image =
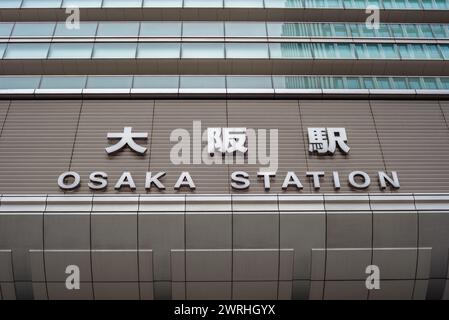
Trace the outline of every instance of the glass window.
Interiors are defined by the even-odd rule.
[[[273,76],[273,84],[275,89],[313,89],[317,88],[316,77],[310,76]]]
[[[335,44],[333,43],[314,43],[313,46],[313,53],[315,58],[320,59],[333,59],[337,58],[337,54],[335,50]]]
[[[267,35],[266,27],[265,23],[253,22],[225,22],[225,33],[227,37],[266,37]]]
[[[138,37],[139,33],[139,22],[100,22],[98,26],[97,37]]]
[[[393,84],[393,88],[396,89],[408,89],[407,81],[406,78],[402,77],[392,77],[391,79]]]
[[[12,23],[0,23],[0,37],[9,37],[13,28],[14,24]]]
[[[6,52],[4,58],[7,59],[46,59],[49,48],[49,43],[16,43],[14,44],[8,44]]]
[[[136,55],[136,43],[96,43],[94,47],[93,58],[112,59],[119,59],[121,58],[134,59]]]
[[[180,88],[190,89],[203,88],[207,89],[208,88],[215,89],[222,88],[222,89],[226,88],[226,83],[225,76],[180,76]]]
[[[95,89],[108,89],[112,88],[119,89],[127,89],[132,87],[133,76],[88,76],[86,88]]]
[[[312,59],[313,57],[310,43],[270,43],[270,54],[271,58],[275,59],[279,59],[286,58],[286,59],[293,58],[305,58]]]
[[[363,25],[364,26],[360,26],[360,32],[361,36],[369,38],[375,38],[376,36],[376,32],[377,30],[373,28],[367,28],[367,27]]]
[[[424,77],[423,80],[425,87],[425,89],[429,89],[433,90],[438,89],[437,82],[435,78],[431,77]]]
[[[378,44],[366,44],[366,52],[367,52],[370,59],[381,59],[383,58]]]
[[[378,29],[376,30],[375,30],[378,37],[386,38],[390,38],[391,37],[390,32],[388,25],[382,24],[380,24]]]
[[[25,8],[60,8],[62,3],[62,0],[23,0],[22,6],[20,7]]]
[[[139,43],[138,48],[137,58],[142,58],[153,59],[157,58],[162,59],[180,59],[180,43]]]
[[[358,77],[347,77],[346,80],[346,87],[349,89],[361,89],[360,81]]]
[[[182,0],[144,0],[143,5],[143,7],[155,7],[159,8],[172,7],[181,8],[182,6]]]
[[[375,80],[377,80],[378,88],[381,89],[391,89],[391,84],[390,86],[389,78],[387,77],[379,77]]]
[[[264,6],[263,0],[224,0],[225,2],[225,7],[244,8],[263,8]]]
[[[332,28],[330,24],[326,23],[323,23],[319,25],[320,29],[320,35],[323,36],[328,37],[332,37],[333,35]]]
[[[347,29],[345,24],[334,24],[334,30],[335,36],[340,37],[346,37],[348,36]]]
[[[184,0],[184,7],[200,8],[204,7],[209,8],[221,8],[223,5],[223,0]]]
[[[411,77],[413,78],[408,78],[408,82],[411,89],[422,89],[422,87],[421,83],[420,78],[416,77]]]
[[[350,24],[349,27],[350,32],[350,36],[355,38],[363,36],[362,35],[362,31],[361,33],[360,26],[357,24]]]
[[[418,38],[419,36],[419,34],[417,26],[412,24],[406,24],[405,26],[404,24],[405,33],[406,31],[406,36],[412,38]]]
[[[413,58],[422,60],[427,58],[426,52],[423,45],[419,44],[410,44],[409,50],[413,53]]]
[[[338,53],[339,58],[344,59],[356,59],[356,57],[352,46],[350,45],[352,44],[342,43],[336,43],[336,49]]]
[[[402,26],[397,24],[394,24],[390,25],[390,30],[393,37],[401,38],[404,37],[403,30],[402,31]]]
[[[446,9],[448,8],[448,4],[446,0],[434,0],[435,2],[435,7],[439,9]]]
[[[385,44],[380,44],[381,50],[382,48],[383,57],[386,59],[399,59],[399,56],[397,52],[396,48],[394,44],[387,44],[383,43]]]
[[[440,79],[441,84],[443,89],[448,90],[449,90],[449,78],[445,77],[443,78],[442,76]]]
[[[55,23],[16,23],[14,27],[12,32],[12,36],[17,37],[52,37],[55,27]]]
[[[439,49],[437,45],[429,44],[431,45],[424,45],[426,53],[427,53],[427,58],[432,59],[438,60],[442,60],[442,57],[440,53]]]
[[[344,2],[346,8],[362,8],[364,9],[366,7],[365,0],[354,0],[350,1],[351,0]]]
[[[306,37],[310,36],[309,31],[308,33],[308,28],[310,24],[296,23],[267,23],[268,35],[272,37]]]
[[[140,36],[143,37],[181,37],[181,22],[142,22],[140,29]]]
[[[81,89],[85,87],[87,76],[43,76],[40,85],[40,89]]]
[[[241,58],[260,59],[264,59],[268,58],[268,44],[264,43],[226,43],[226,58]]]
[[[433,8],[433,4],[432,0],[421,0],[421,3],[424,9],[431,9]]]
[[[64,0],[63,3],[62,7],[66,8],[69,7],[89,8],[101,8],[102,0]]]
[[[384,8],[389,9],[394,9],[395,7],[393,1],[394,0],[384,0],[382,1],[383,3]]]
[[[134,79],[133,88],[144,89],[178,89],[179,76],[135,76]]]
[[[362,80],[363,87],[367,89],[374,89],[376,88],[375,85],[374,79],[370,77],[364,77]]]
[[[64,23],[57,23],[55,31],[55,37],[94,37],[96,34],[97,27],[97,23],[95,22],[81,22],[79,26],[79,29],[74,29],[76,28],[71,29],[67,28],[66,24]]]
[[[251,88],[260,89],[272,89],[272,81],[270,76],[227,76],[227,87],[231,89],[253,89]]]
[[[432,31],[436,38],[446,38],[447,36],[446,32],[445,31],[443,26],[441,25],[435,24],[431,24]]]
[[[183,25],[182,32],[184,37],[224,37],[224,24],[221,22],[184,22]]]
[[[114,8],[129,7],[141,7],[142,5],[142,0],[103,0],[103,7],[106,8],[110,7]]]
[[[224,43],[182,43],[182,58],[192,58],[213,59],[224,59]]]
[[[449,60],[449,45],[439,45],[439,47],[443,56],[444,60]]]
[[[400,55],[402,59],[413,59],[413,57],[409,50],[408,45],[406,44],[398,44],[397,47],[399,51]]]
[[[38,87],[40,80],[40,76],[7,76],[9,77],[0,76],[0,89],[35,89]]]
[[[90,59],[92,55],[93,43],[53,43],[50,48],[48,59]]]
[[[301,1],[302,0],[265,0],[265,7],[268,8],[301,8],[303,7]]]
[[[343,89],[345,88],[344,85],[343,77],[329,77],[323,76],[318,78],[320,88],[325,89]]]
[[[0,8],[20,8],[22,0],[3,0],[1,1],[0,2]]]
[[[420,28],[422,35],[427,38],[434,38],[434,34],[433,36],[432,30],[430,26],[431,25],[421,25]]]
[[[421,9],[420,1],[418,0],[408,0],[407,3],[408,1],[408,6],[406,7],[413,9]]]

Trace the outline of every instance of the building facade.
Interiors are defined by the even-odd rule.
[[[433,299],[449,299],[449,24],[447,0],[19,0],[1,0],[0,13],[0,299]]]

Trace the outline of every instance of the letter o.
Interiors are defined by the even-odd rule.
[[[367,173],[366,173],[362,171],[354,171],[350,173],[348,177],[349,183],[352,187],[359,189],[364,189],[368,188],[371,182],[371,180]],[[363,177],[364,181],[363,183],[359,183],[355,181],[355,177],[356,177],[359,176]]]
[[[81,179],[79,174],[76,172],[63,172],[58,178],[58,185],[61,189],[66,190],[72,190],[78,187],[79,187]],[[67,177],[73,177],[74,179],[74,181],[70,184],[66,184],[65,181]]]

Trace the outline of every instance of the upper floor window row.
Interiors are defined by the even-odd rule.
[[[360,59],[383,60],[449,60],[449,44],[402,44],[380,43],[308,43],[225,43],[176,43],[172,42],[154,43],[130,43],[20,43],[0,44],[0,59],[16,60],[25,59],[348,59],[353,60]]]
[[[2,0],[0,3],[0,8],[63,8],[68,7],[91,8],[310,8],[363,9],[370,5],[375,5],[382,9],[400,9],[423,10],[449,10],[449,0]]]
[[[378,29],[368,29],[364,23],[303,23],[281,22],[81,22],[79,29],[69,29],[65,23],[43,22],[36,23],[32,22],[19,22],[15,23],[0,23],[0,38],[55,37],[140,37],[144,38],[171,37],[256,37],[309,38],[319,37],[338,38],[386,38],[449,39],[449,24],[380,24]]]

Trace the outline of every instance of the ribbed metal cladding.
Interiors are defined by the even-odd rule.
[[[9,107],[9,100],[0,103],[0,124],[4,121],[0,144],[0,192],[8,194],[19,193],[62,193],[57,186],[57,178],[63,171],[77,171],[82,178],[81,187],[72,193],[90,193],[87,183],[91,172],[104,170],[108,175],[109,187],[103,193],[119,193],[113,188],[123,171],[130,171],[138,188],[134,193],[145,193],[145,175],[147,171],[168,173],[162,180],[167,189],[163,192],[151,188],[149,194],[178,193],[173,188],[180,174],[185,170],[190,173],[196,185],[195,192],[184,188],[180,193],[265,193],[262,179],[257,177],[257,172],[268,165],[258,162],[251,164],[206,164],[202,154],[207,143],[203,141],[202,146],[192,145],[194,121],[202,121],[201,133],[209,127],[242,127],[265,130],[269,141],[269,129],[278,129],[279,148],[277,177],[272,180],[272,192],[282,192],[281,186],[287,171],[295,171],[304,186],[302,193],[316,192],[304,174],[308,171],[325,171],[319,192],[337,192],[333,187],[332,171],[339,171],[341,181],[341,192],[358,192],[348,186],[348,173],[355,170],[365,171],[371,176],[371,186],[362,192],[379,192],[377,171],[397,171],[401,182],[400,192],[447,192],[449,188],[449,165],[448,159],[449,131],[445,118],[449,120],[449,103],[436,101],[294,100],[87,100],[54,100],[48,101],[14,100]],[[308,153],[308,127],[345,127],[351,152],[345,157],[338,149],[334,156],[319,156]],[[104,149],[111,143],[106,136],[108,132],[122,132],[125,126],[133,126],[133,132],[148,132],[148,141],[137,141],[150,149],[142,157],[127,148],[110,157]],[[169,139],[174,129],[183,129],[190,137],[188,163],[173,165],[170,154],[176,142]],[[252,185],[248,191],[231,191],[229,174],[234,171],[248,171]],[[299,192],[291,187],[287,193],[293,194]],[[124,187],[120,192],[125,194],[132,191]]]
[[[10,101],[0,101],[0,133],[3,127],[4,123],[4,122],[6,118],[8,109],[9,107]]]
[[[228,167],[224,164],[219,164],[207,165],[203,163],[198,164],[194,164],[194,153],[201,155],[202,149],[200,146],[192,144],[193,134],[193,121],[201,121],[202,128],[201,133],[209,127],[227,127],[226,105],[226,101],[222,100],[218,101],[210,100],[168,100],[166,101],[158,100],[155,105],[154,126],[151,139],[152,145],[150,165],[150,171],[155,172],[162,171],[166,171],[167,175],[164,179],[166,189],[165,193],[174,193],[173,188],[182,171],[188,171],[196,185],[196,189],[193,193],[226,193],[229,191],[228,178]],[[170,135],[174,129],[183,129],[188,131],[190,136],[191,142],[187,144],[190,148],[190,154],[189,159],[191,164],[185,164],[173,165],[170,159],[170,153],[172,148],[177,142],[170,142]],[[184,188],[180,192],[191,192],[188,188]],[[152,188],[151,192],[155,192]]]
[[[447,191],[449,187],[449,165],[448,156],[449,132],[441,112],[438,102],[400,101],[372,101],[371,104],[386,165],[388,170],[397,170],[401,181],[401,192],[410,192],[414,191],[425,192],[438,192]]]
[[[81,103],[80,101],[12,101],[9,110],[7,120],[4,125],[0,141],[0,189],[10,194],[17,193],[33,193],[60,192],[55,181],[60,173],[67,170],[71,155]]]
[[[444,119],[447,126],[449,129],[449,102],[441,101],[440,104],[441,109],[443,113]]]
[[[322,178],[321,189],[310,191],[329,192],[335,192],[332,176],[332,171],[338,171],[340,176],[341,184],[341,192],[357,191],[362,192],[375,192],[379,191],[377,183],[377,172],[385,169],[373,119],[368,101],[299,101],[303,130],[302,134],[307,140],[307,129],[317,127],[330,128],[334,127],[339,128],[345,128],[348,136],[348,144],[351,149],[348,155],[345,155],[338,150],[333,156],[320,156],[316,154],[309,154],[308,159],[308,171],[324,171],[326,175]],[[357,170],[362,170],[370,175],[372,182],[371,186],[367,189],[359,190],[351,188],[348,184],[348,173]]]
[[[244,127],[253,129],[257,131],[260,129],[266,129],[266,155],[270,158],[270,130],[278,130],[278,160],[279,162],[276,177],[272,179],[271,185],[273,190],[280,191],[285,176],[288,171],[295,171],[297,174],[306,172],[305,149],[304,143],[301,133],[301,124],[297,100],[289,101],[267,101],[262,100],[250,101],[246,100],[238,101],[228,100],[229,127]],[[257,163],[236,164],[230,166],[230,171],[246,171],[250,175],[251,185],[250,189],[245,192],[251,193],[265,193],[264,189],[263,178],[257,178],[257,173],[260,169],[267,172],[269,165],[261,163],[259,153],[257,156]],[[263,137],[257,133],[258,144],[257,148],[257,153],[260,152],[259,140]],[[256,150],[249,149],[247,154],[256,152]],[[304,184],[306,192],[308,190],[308,185]]]
[[[145,182],[145,173],[148,169],[150,153],[149,144],[151,137],[154,100],[124,100],[122,101],[84,101],[79,122],[78,130],[71,163],[70,170],[78,172],[81,176],[83,182],[81,187],[77,191],[83,193],[90,192],[87,183],[90,172],[101,171],[108,173],[108,192],[115,193],[114,186],[122,173],[127,170],[131,173],[136,185],[142,188]],[[114,132],[123,132],[124,127],[132,127],[133,132],[148,132],[148,140],[136,140],[136,142],[149,149],[143,156],[124,148],[113,155],[106,154],[105,147],[114,144],[117,140],[108,142],[107,133]],[[126,191],[130,192],[129,187]]]

